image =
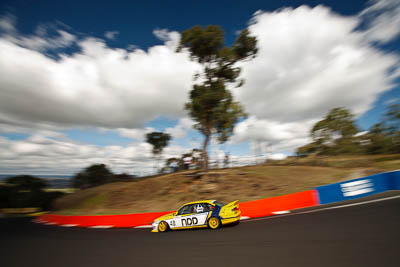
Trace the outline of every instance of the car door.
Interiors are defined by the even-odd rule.
[[[199,204],[195,204],[194,211],[195,209],[195,212],[193,216],[192,223],[193,226],[199,226],[204,225],[207,223],[207,219],[210,211],[207,204],[205,203],[197,203]]]
[[[189,223],[187,222],[191,223],[191,217],[193,216],[193,212],[194,206],[193,204],[188,204],[190,205],[186,205],[179,209],[176,216],[174,216],[173,221],[170,222],[170,227],[173,228],[177,228],[191,226],[187,224]],[[189,221],[188,219],[189,217]]]

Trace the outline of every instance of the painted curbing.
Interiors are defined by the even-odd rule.
[[[67,216],[52,214],[45,214],[36,219],[35,222],[66,227],[86,227],[95,229],[120,228],[150,228],[153,220],[161,216],[173,212],[172,210],[167,212],[147,213],[135,214],[92,216]],[[241,220],[269,216],[282,213],[290,209],[304,208],[317,205],[317,201],[315,197],[315,192],[311,190],[309,191],[301,192],[277,197],[239,203],[240,208],[242,212]]]
[[[241,220],[277,215],[287,214],[292,210],[313,207],[322,204],[338,202],[364,197],[368,195],[375,194],[391,190],[400,190],[400,171],[391,171],[370,176],[328,185],[320,186],[313,190],[301,192],[275,197],[239,203],[242,214]],[[125,227],[128,228],[149,228],[154,219],[173,211],[166,212],[116,215],[94,216],[67,216],[52,214],[44,214],[33,221],[50,225],[57,225],[67,227],[113,228]]]

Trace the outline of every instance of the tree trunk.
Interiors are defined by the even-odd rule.
[[[203,142],[202,155],[202,170],[205,172],[209,171],[208,170],[208,154],[207,149],[210,138],[210,133],[208,132],[209,133],[205,133],[205,138]]]

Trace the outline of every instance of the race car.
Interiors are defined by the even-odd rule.
[[[223,225],[238,222],[240,219],[241,212],[238,204],[238,200],[226,204],[213,200],[204,200],[200,201],[192,202],[184,204],[177,212],[170,213],[155,219],[152,225],[152,232],[164,232],[169,230],[184,229],[209,227],[211,229],[216,229]]]

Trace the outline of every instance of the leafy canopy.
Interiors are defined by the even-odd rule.
[[[393,104],[388,108],[381,121],[371,126],[368,132],[358,135],[358,130],[354,122],[354,116],[347,110],[343,108],[336,108],[330,111],[328,115],[322,120],[315,124],[311,131],[311,135],[313,142],[297,149],[297,156],[306,156],[312,154],[334,155],[347,154],[391,154],[400,152],[400,104]]]
[[[147,134],[146,135],[146,142],[152,145],[153,147],[152,152],[154,155],[158,155],[162,153],[163,149],[168,145],[171,138],[171,137],[169,134],[161,132],[152,132]]]
[[[29,175],[20,175],[18,176],[10,177],[6,179],[6,183],[15,186],[20,190],[36,191],[41,190],[49,186],[47,182],[45,180]]]
[[[400,104],[392,104],[387,111],[385,115],[386,122],[388,123],[388,129],[392,134],[400,131]]]
[[[225,142],[232,134],[235,123],[241,118],[246,116],[240,104],[234,101],[232,94],[226,87],[226,83],[236,83],[237,87],[243,86],[244,80],[237,80],[240,74],[240,68],[234,66],[237,62],[255,57],[257,50],[255,37],[251,37],[248,30],[243,30],[231,47],[224,46],[224,33],[222,29],[217,26],[210,25],[204,28],[200,26],[196,26],[183,32],[179,46],[177,50],[179,52],[185,49],[189,52],[191,59],[196,61],[203,65],[203,72],[195,74],[195,80],[200,80],[200,83],[194,84],[190,94],[190,102],[185,104],[185,108],[189,113],[190,117],[198,123],[194,126],[207,137],[205,142],[208,142],[208,137],[213,133],[217,133],[219,142]]]
[[[349,138],[358,133],[358,129],[354,122],[354,115],[351,114],[350,111],[344,108],[333,108],[327,115],[324,119],[320,121],[315,124],[311,131],[311,136],[317,143],[324,144],[332,142],[336,139]]]
[[[74,176],[73,181],[73,187],[82,189],[96,186],[112,182],[115,180],[114,175],[106,166],[105,164],[96,164],[88,167]]]

